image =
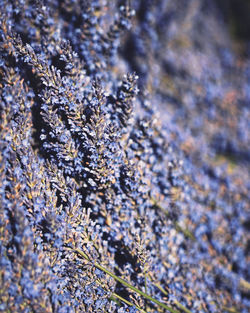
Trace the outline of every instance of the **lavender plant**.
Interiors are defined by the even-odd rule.
[[[246,295],[249,291],[249,280],[243,248],[239,243],[246,233],[241,229],[239,233],[235,230],[242,220],[233,217],[230,201],[222,190],[228,182],[221,182],[221,172],[206,160],[196,162],[195,153],[187,153],[188,136],[174,109],[166,127],[160,122],[158,101],[171,97],[163,93],[155,71],[164,77],[159,68],[159,62],[163,62],[168,72],[167,61],[162,59],[166,47],[161,47],[161,27],[167,27],[161,14],[171,9],[165,1],[135,1],[131,4],[127,1],[62,1],[0,0],[0,96],[0,149],[0,311],[5,312],[181,312],[247,312],[249,304]],[[247,198],[245,190],[239,190],[237,183],[228,184],[229,197],[240,194],[240,200],[235,210],[247,212]],[[223,237],[219,225],[220,221],[234,230]],[[237,271],[230,267],[231,257],[236,263],[241,255],[242,260]],[[157,65],[158,54],[146,49],[151,45],[159,48],[160,60]],[[214,133],[211,151],[216,151],[216,137]],[[193,16],[195,8],[190,5],[188,13]],[[184,101],[182,110],[190,112]],[[220,206],[226,207],[221,215],[218,210]],[[209,76],[205,82],[212,83]],[[232,246],[226,244],[232,239]],[[191,87],[195,90],[194,79]]]

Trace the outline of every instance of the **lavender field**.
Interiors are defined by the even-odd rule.
[[[127,313],[144,312],[201,313],[209,312],[248,313],[250,309],[250,65],[250,6],[247,1],[198,0],[0,0],[0,313],[69,313],[88,312]]]

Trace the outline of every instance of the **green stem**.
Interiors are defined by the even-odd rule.
[[[181,232],[185,235],[184,236],[194,241],[196,240],[194,234],[193,236],[192,232],[187,229],[182,228],[178,222],[174,222],[175,229],[179,232]],[[159,203],[158,203],[156,199],[152,197],[151,200],[152,204],[158,208],[162,211],[163,211],[168,218],[169,214]]]
[[[142,309],[138,306],[127,300],[115,293],[114,293],[111,295],[117,298],[123,302],[130,306],[135,306],[139,311],[143,313],[148,313]]]
[[[180,313],[180,312],[169,307],[163,303],[153,298],[147,294],[130,284],[121,278],[117,276],[105,268],[101,265],[96,262],[94,264],[95,267],[104,272],[117,281],[135,292],[147,299],[155,303],[156,304],[172,313]],[[68,248],[70,249],[84,258],[88,261],[91,262],[90,258],[82,251],[78,249],[76,249]]]
[[[176,300],[174,301],[177,306],[182,310],[187,313],[193,313],[185,307],[179,302]],[[154,283],[152,282],[153,285],[158,288],[161,292],[167,296],[168,294],[168,293],[164,288],[159,285],[160,284]]]
[[[180,226],[178,222],[174,222],[175,229],[179,232],[181,232],[185,235],[184,236],[192,240],[193,241],[195,241],[195,238],[193,234],[186,228],[185,229]]]
[[[167,296],[169,295],[167,291],[161,287],[158,283],[154,283],[152,282],[153,285],[158,288],[161,292]]]
[[[110,300],[114,301],[115,302],[120,306],[120,301],[116,300],[118,299],[130,306],[135,306],[139,311],[143,313],[148,313],[142,309],[138,306],[127,300],[119,295],[115,293],[112,293],[111,298],[110,296]],[[99,279],[95,281],[98,282],[99,285],[103,287],[100,280]],[[106,290],[107,292],[107,288],[105,288]]]
[[[177,306],[182,310],[187,313],[193,313],[185,307],[179,302],[176,300],[174,301]]]
[[[242,289],[246,289],[248,292],[250,289],[250,283],[244,279],[242,278],[240,278],[240,286]]]
[[[112,294],[109,299],[110,300],[114,301],[114,302],[120,306],[121,304],[121,302]]]

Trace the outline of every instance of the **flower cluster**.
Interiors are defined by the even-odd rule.
[[[17,0],[0,0],[0,254],[0,312],[122,312],[247,312],[249,308],[250,273],[247,264],[249,241],[246,230],[249,225],[247,214],[249,208],[248,193],[249,139],[246,133],[249,95],[249,64],[243,63],[244,82],[237,80],[239,69],[232,53],[226,50],[228,42],[224,41],[221,47],[218,64],[213,65],[214,59],[218,55],[217,38],[205,28],[211,37],[210,46],[196,30],[199,22],[198,11],[206,15],[209,9],[219,14],[213,5],[208,6],[206,1],[191,1],[187,8],[180,12],[181,0],[175,2],[138,0],[134,1],[79,0],[47,1]],[[204,53],[200,52],[197,46],[204,46]],[[243,96],[235,88],[229,86],[239,86]],[[233,77],[227,80],[229,70]],[[237,106],[238,102],[243,106],[241,111]]]

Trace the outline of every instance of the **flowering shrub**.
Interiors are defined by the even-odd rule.
[[[216,90],[216,85],[226,73],[207,71],[215,51],[205,45],[207,58],[199,73],[193,73],[173,51],[167,50],[179,41],[177,31],[171,34],[171,11],[178,15],[179,1],[171,6],[168,1],[135,1],[132,5],[127,1],[67,1],[0,0],[0,15],[0,115],[0,312],[7,312],[215,312],[247,312],[249,308],[249,268],[247,264],[249,241],[246,230],[250,223],[246,213],[249,208],[246,166],[249,166],[248,136],[243,132],[250,127],[244,114],[249,116],[249,108],[246,103],[249,96],[247,85],[237,81],[244,92],[242,99],[225,84]],[[236,63],[224,48],[220,59],[226,63],[220,68],[228,67],[237,74]],[[196,21],[197,1],[190,1],[182,27],[189,23],[190,16]],[[220,162],[228,157],[237,161],[236,169],[229,173]],[[193,37],[187,31],[182,38],[184,42]],[[248,65],[244,64],[244,78],[247,82]],[[242,102],[242,113],[234,104],[238,101]],[[177,91],[171,81],[171,77],[176,77]],[[164,36],[169,36],[174,43],[166,40]],[[170,27],[169,35],[163,31]],[[205,105],[201,111],[201,100]]]

